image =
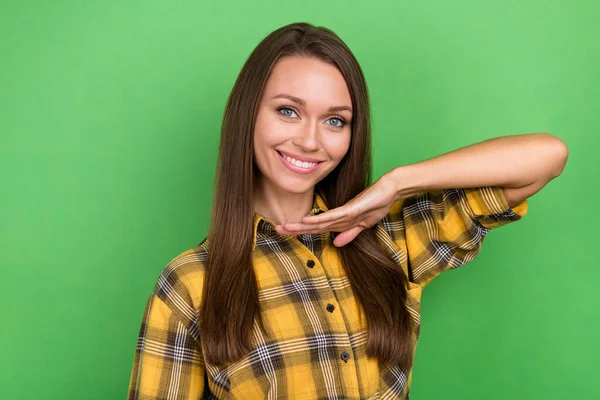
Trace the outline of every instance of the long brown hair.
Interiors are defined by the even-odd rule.
[[[205,361],[215,364],[237,361],[251,349],[253,323],[257,315],[259,324],[264,327],[260,313],[257,284],[252,265],[254,198],[254,184],[259,172],[253,160],[253,137],[256,118],[265,85],[276,62],[286,56],[314,57],[337,67],[342,74],[348,87],[353,106],[352,138],[349,150],[338,166],[314,187],[330,209],[343,205],[363,191],[371,183],[371,130],[369,97],[363,72],[353,54],[343,41],[331,30],[306,23],[294,23],[275,30],[263,39],[247,59],[232,89],[223,117],[211,223],[207,240],[208,250],[203,298],[199,321]],[[343,266],[358,300],[364,308],[368,328],[367,355],[378,358],[380,363],[394,362],[405,371],[412,366],[414,344],[412,335],[413,323],[405,304],[407,293],[407,276],[376,239],[373,228],[362,231],[353,241],[337,249]]]

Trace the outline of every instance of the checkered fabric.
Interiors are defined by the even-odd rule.
[[[201,301],[209,242],[206,238],[199,245],[178,255],[163,270],[145,308],[132,370],[128,398],[137,399],[408,399],[412,374],[394,365],[382,365],[365,353],[366,337],[365,318],[359,318],[361,310],[340,261],[330,232],[316,234],[282,235],[275,231],[274,222],[256,212],[254,217],[253,266],[259,289],[260,310],[265,321],[264,331],[255,323],[254,329],[255,347],[239,361],[222,365],[209,365],[202,357],[202,343],[197,322]],[[423,288],[441,272],[465,265],[479,253],[485,235],[492,229],[520,219],[527,213],[527,199],[510,209],[502,189],[497,186],[465,189],[448,189],[423,193],[396,201],[385,218],[373,227],[380,243],[409,277],[407,305],[417,327],[414,333],[418,339],[420,323],[420,301]],[[311,216],[328,210],[320,195],[315,193]]]

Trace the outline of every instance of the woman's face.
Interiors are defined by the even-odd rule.
[[[352,102],[345,80],[340,72],[336,67],[316,59],[295,57],[284,57],[276,64],[266,85],[259,109],[254,131],[254,153],[255,161],[262,174],[263,184],[276,185],[277,189],[293,193],[304,193],[314,188],[315,184],[324,178],[337,166],[349,149],[351,137]],[[290,162],[282,157],[284,153],[297,160]],[[307,161],[319,161],[316,165]]]

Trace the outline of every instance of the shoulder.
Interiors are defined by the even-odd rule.
[[[156,283],[153,294],[160,298],[171,310],[180,314],[188,318],[193,319],[196,310],[200,308],[205,276],[205,265],[207,257],[208,245],[206,237],[201,243],[193,247],[182,252],[169,261],[160,274]]]

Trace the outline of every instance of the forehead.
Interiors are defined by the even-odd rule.
[[[265,88],[265,99],[269,102],[271,97],[282,93],[292,95],[305,100],[309,106],[312,104],[317,106],[321,105],[328,107],[332,105],[351,105],[351,99],[347,85],[342,74],[335,66],[313,58],[299,57],[285,57],[277,62],[273,69]]]

